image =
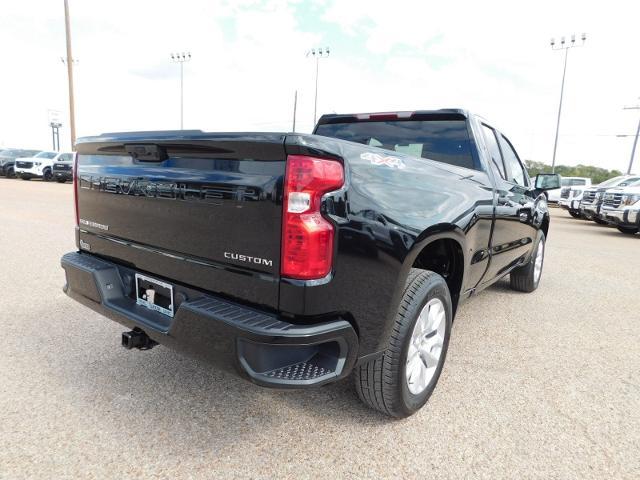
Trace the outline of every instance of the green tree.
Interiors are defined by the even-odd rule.
[[[593,184],[598,184],[608,179],[622,175],[622,172],[615,170],[609,170],[602,168],[581,164],[574,166],[557,165],[554,171],[564,177],[584,177],[591,178]],[[525,164],[530,176],[533,177],[539,173],[551,173],[551,166],[544,163],[531,160],[525,160]]]

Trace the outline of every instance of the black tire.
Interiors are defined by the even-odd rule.
[[[7,170],[6,177],[8,178],[12,178],[12,179],[16,177],[13,167],[9,167]]]
[[[21,179],[27,181],[31,180],[31,177],[26,175],[21,175]]]
[[[578,212],[573,211],[569,210],[569,214],[574,218],[578,218],[578,219],[582,218],[582,215]]]
[[[592,217],[592,219],[595,223],[596,223],[600,225],[606,225],[609,223],[596,216]]]
[[[636,227],[617,226],[617,228],[621,233],[628,234],[632,235],[638,233],[640,230],[640,228]]]
[[[419,269],[411,269],[405,285],[405,290],[395,320],[388,346],[382,356],[356,367],[354,374],[356,389],[361,400],[370,407],[388,415],[398,418],[405,418],[418,411],[427,401],[435,388],[445,361],[451,331],[452,317],[452,303],[448,287],[443,277],[433,272]],[[415,324],[422,309],[431,299],[440,299],[444,306],[446,322],[442,350],[433,376],[423,391],[416,395],[409,391],[406,379],[407,354]]]
[[[64,178],[56,178],[56,181],[59,183],[66,183],[66,179]]]
[[[53,176],[52,171],[50,168],[47,168],[43,170],[43,175],[42,180],[46,182],[53,180]]]
[[[524,265],[513,270],[510,274],[510,285],[513,290],[529,293],[537,289],[541,278],[544,265],[544,256],[546,252],[546,238],[543,232],[540,230],[536,245],[529,261]],[[535,262],[541,243],[543,248],[542,255],[543,255],[542,260],[541,271],[537,279],[535,277]]]

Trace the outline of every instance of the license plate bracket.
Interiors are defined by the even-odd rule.
[[[135,273],[136,295],[136,304],[140,305],[170,317],[174,317],[174,304],[173,285],[142,274]]]

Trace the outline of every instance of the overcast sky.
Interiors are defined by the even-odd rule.
[[[640,1],[575,2],[547,1],[525,2],[470,1],[466,2],[322,0],[184,0],[178,1],[70,0],[75,67],[77,136],[113,131],[179,129],[179,67],[168,59],[171,51],[190,51],[193,59],[185,65],[185,128],[209,131],[291,131],[294,90],[299,92],[298,131],[310,132],[313,121],[314,64],[304,53],[313,46],[331,46],[331,56],[320,63],[318,113],[339,113],[460,107],[482,114],[508,135],[523,158],[551,163],[564,53],[550,50],[549,38],[587,32],[585,47],[570,49],[557,162],[563,164],[583,163],[624,170],[628,162],[633,138],[620,138],[615,135],[635,133],[640,110],[622,110],[625,105],[637,104],[640,93],[640,37],[638,33]],[[63,147],[69,148],[66,71],[59,57],[65,55],[63,0],[2,0],[0,20],[0,52],[3,60],[0,78],[0,146],[48,148],[52,145],[46,110],[54,108],[63,112]]]

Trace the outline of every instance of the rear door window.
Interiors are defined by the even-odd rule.
[[[506,172],[499,146],[496,137],[495,131],[490,127],[482,123],[482,127],[486,145],[490,156],[490,164],[492,169],[498,176],[504,180],[508,179]]]

